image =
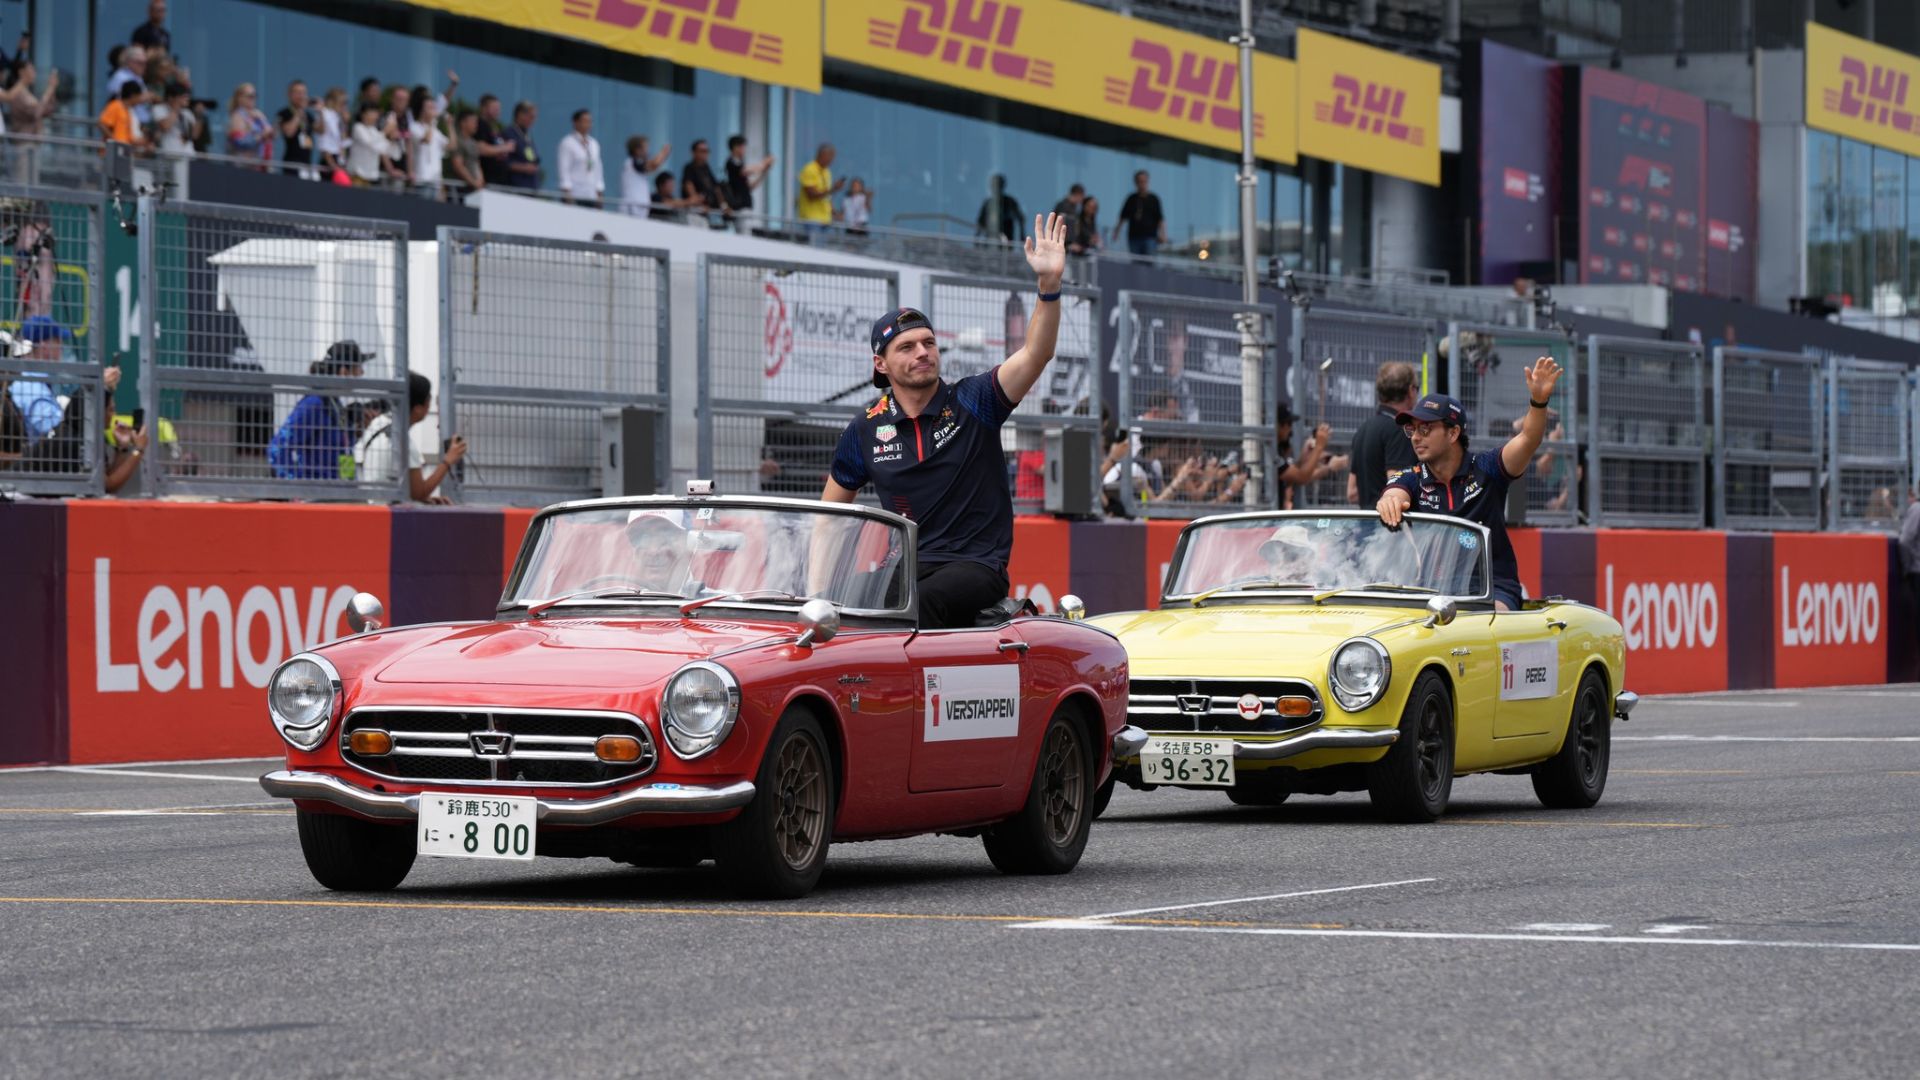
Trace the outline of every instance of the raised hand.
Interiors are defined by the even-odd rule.
[[[1545,402],[1549,399],[1563,370],[1551,357],[1541,356],[1523,372],[1531,401]]]
[[[1067,221],[1063,216],[1049,212],[1044,216],[1036,214],[1033,232],[1025,239],[1025,254],[1030,267],[1037,275],[1042,292],[1056,292],[1065,269]]]

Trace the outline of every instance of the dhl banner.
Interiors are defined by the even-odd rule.
[[[1064,0],[827,0],[826,54],[833,58],[1157,134],[1231,150],[1240,148],[1239,59],[1236,47]],[[1293,163],[1296,159],[1293,62],[1261,52],[1254,60],[1256,154],[1270,162]],[[1425,138],[1436,137],[1430,122]]]
[[[1809,22],[1806,28],[1805,74],[1806,96],[1806,121],[1808,125],[1909,155],[1920,156],[1920,64],[1919,58]]]
[[[583,40],[616,50],[764,82],[818,92],[821,86],[821,16],[819,4],[787,0],[408,0],[414,4],[521,29]]]
[[[1435,186],[1440,182],[1439,110],[1441,95],[1441,69],[1436,65],[1403,57],[1391,52],[1302,28],[1297,37],[1300,153]]]

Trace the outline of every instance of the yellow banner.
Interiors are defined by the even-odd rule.
[[[1807,125],[1910,155],[1920,156],[1920,59],[1810,22],[1806,26],[1805,75]]]
[[[818,92],[821,86],[821,16],[819,4],[790,0],[407,0],[414,4],[525,30],[582,40],[612,49],[763,82]]]
[[[1442,74],[1439,66],[1308,29],[1300,29],[1296,49],[1299,83],[1299,151],[1308,155],[1436,186],[1440,183],[1439,113]]]
[[[836,59],[1170,137],[1235,151],[1240,147],[1239,64],[1235,46],[1062,0],[827,0],[826,53]],[[1296,160],[1293,62],[1261,52],[1254,60],[1256,153],[1268,161],[1291,164]]]

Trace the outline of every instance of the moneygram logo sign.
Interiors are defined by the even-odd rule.
[[[1920,155],[1920,62],[1918,58],[1811,23],[1807,27],[1805,70],[1808,124],[1910,155]]]
[[[1439,125],[1441,90],[1439,67],[1325,33],[1302,29],[1297,37],[1299,101],[1298,110],[1299,146],[1302,153],[1431,185],[1439,184]]]
[[[558,0],[563,14],[569,18],[587,20],[617,31],[638,31],[661,42],[692,46],[705,45],[716,51],[778,67],[785,56],[782,36],[758,31],[741,24],[739,0]]]
[[[1332,99],[1314,102],[1315,116],[1320,122],[1353,129],[1358,132],[1376,134],[1415,147],[1427,145],[1428,133],[1423,127],[1405,122],[1402,118],[1407,96],[1406,90],[1372,82],[1364,82],[1353,75],[1339,74],[1331,79]]]
[[[1177,52],[1162,42],[1134,38],[1129,55],[1136,65],[1131,79],[1108,77],[1104,83],[1107,102],[1146,112],[1165,115],[1177,121],[1227,131],[1239,131],[1240,115],[1237,99],[1238,64],[1182,50]],[[1253,123],[1256,140],[1265,134],[1265,112],[1256,110]]]
[[[892,50],[950,67],[978,72],[985,69],[1003,78],[1026,82],[1043,89],[1054,86],[1054,64],[1014,49],[1025,13],[1023,6],[991,0],[909,0],[897,20],[875,16],[867,20],[869,43],[879,49]]]

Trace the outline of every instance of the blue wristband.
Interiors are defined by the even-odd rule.
[[[1038,302],[1054,302],[1060,300],[1062,294],[1059,290],[1051,293],[1042,293],[1038,294]]]

